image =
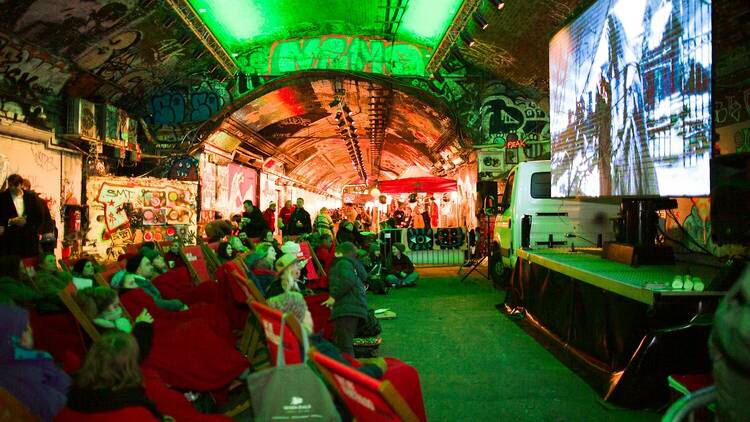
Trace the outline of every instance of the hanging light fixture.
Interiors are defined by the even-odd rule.
[[[490,0],[490,1],[493,5],[493,6],[499,10],[503,8],[505,6],[505,2],[502,0]]]
[[[474,38],[466,32],[461,32],[460,36],[464,42],[468,47],[472,47],[474,46],[476,42]]]
[[[344,104],[342,108],[343,112],[347,114],[348,115],[352,115],[353,113],[351,109],[349,108],[348,104]]]
[[[479,11],[476,11],[473,16],[474,21],[476,22],[477,26],[483,30],[485,30],[489,25],[489,24],[483,17]]]

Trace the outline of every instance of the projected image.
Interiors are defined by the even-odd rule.
[[[574,22],[555,35],[550,44],[550,121],[552,164],[552,195],[558,197],[581,196],[693,196],[709,194],[709,164],[711,145],[711,3],[707,0],[599,0]]]

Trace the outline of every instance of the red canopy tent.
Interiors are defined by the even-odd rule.
[[[379,185],[379,189],[381,193],[386,193],[393,194],[400,193],[423,192],[433,193],[440,192],[452,192],[457,190],[457,184],[456,180],[436,177],[416,177],[393,180],[381,181]]]

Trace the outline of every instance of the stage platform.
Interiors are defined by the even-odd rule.
[[[505,306],[508,312],[521,313],[545,335],[556,342],[572,362],[582,363],[589,381],[601,393],[604,400],[620,406],[635,408],[655,408],[668,401],[667,375],[679,373],[698,373],[711,370],[707,347],[713,312],[725,292],[671,290],[673,276],[688,274],[699,277],[708,285],[715,275],[717,269],[695,264],[687,264],[634,267],[603,259],[593,251],[571,252],[565,249],[539,249],[535,250],[519,250],[519,259],[511,280]]]

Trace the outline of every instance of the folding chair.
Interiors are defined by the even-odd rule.
[[[420,422],[419,418],[401,395],[389,381],[380,381],[330,358],[311,348],[310,354],[312,360],[329,385],[333,386],[355,420],[362,422],[366,421],[371,422],[389,421]]]
[[[280,338],[282,314],[283,313],[265,304],[255,301],[250,304],[252,309],[257,316],[264,330],[268,352],[274,366],[276,365],[276,359]],[[293,316],[287,315],[285,322],[288,329],[284,329],[284,337],[281,341],[284,348],[284,359],[287,364],[298,364],[303,362],[303,351],[300,340],[303,333],[299,324]]]
[[[214,279],[209,272],[205,258],[200,245],[190,245],[188,246],[183,246],[180,251],[180,255],[186,264],[193,280],[196,285],[206,281],[210,281]]]
[[[202,252],[205,258],[207,270],[208,270],[209,274],[215,274],[218,267],[222,264],[215,250],[210,247],[209,244],[201,243],[200,246]]]
[[[716,386],[712,385],[690,393],[673,403],[665,413],[661,420],[663,422],[680,422],[686,420],[691,421],[695,420],[695,412],[708,407],[716,403],[717,399],[717,393]]]
[[[71,282],[62,290],[58,294],[63,303],[73,315],[76,320],[86,333],[90,337],[92,341],[96,341],[100,338],[100,334],[93,322],[83,311],[73,297],[76,291],[75,285]]]
[[[4,388],[0,387],[0,422],[40,422],[43,420],[30,410],[14,396]]]

